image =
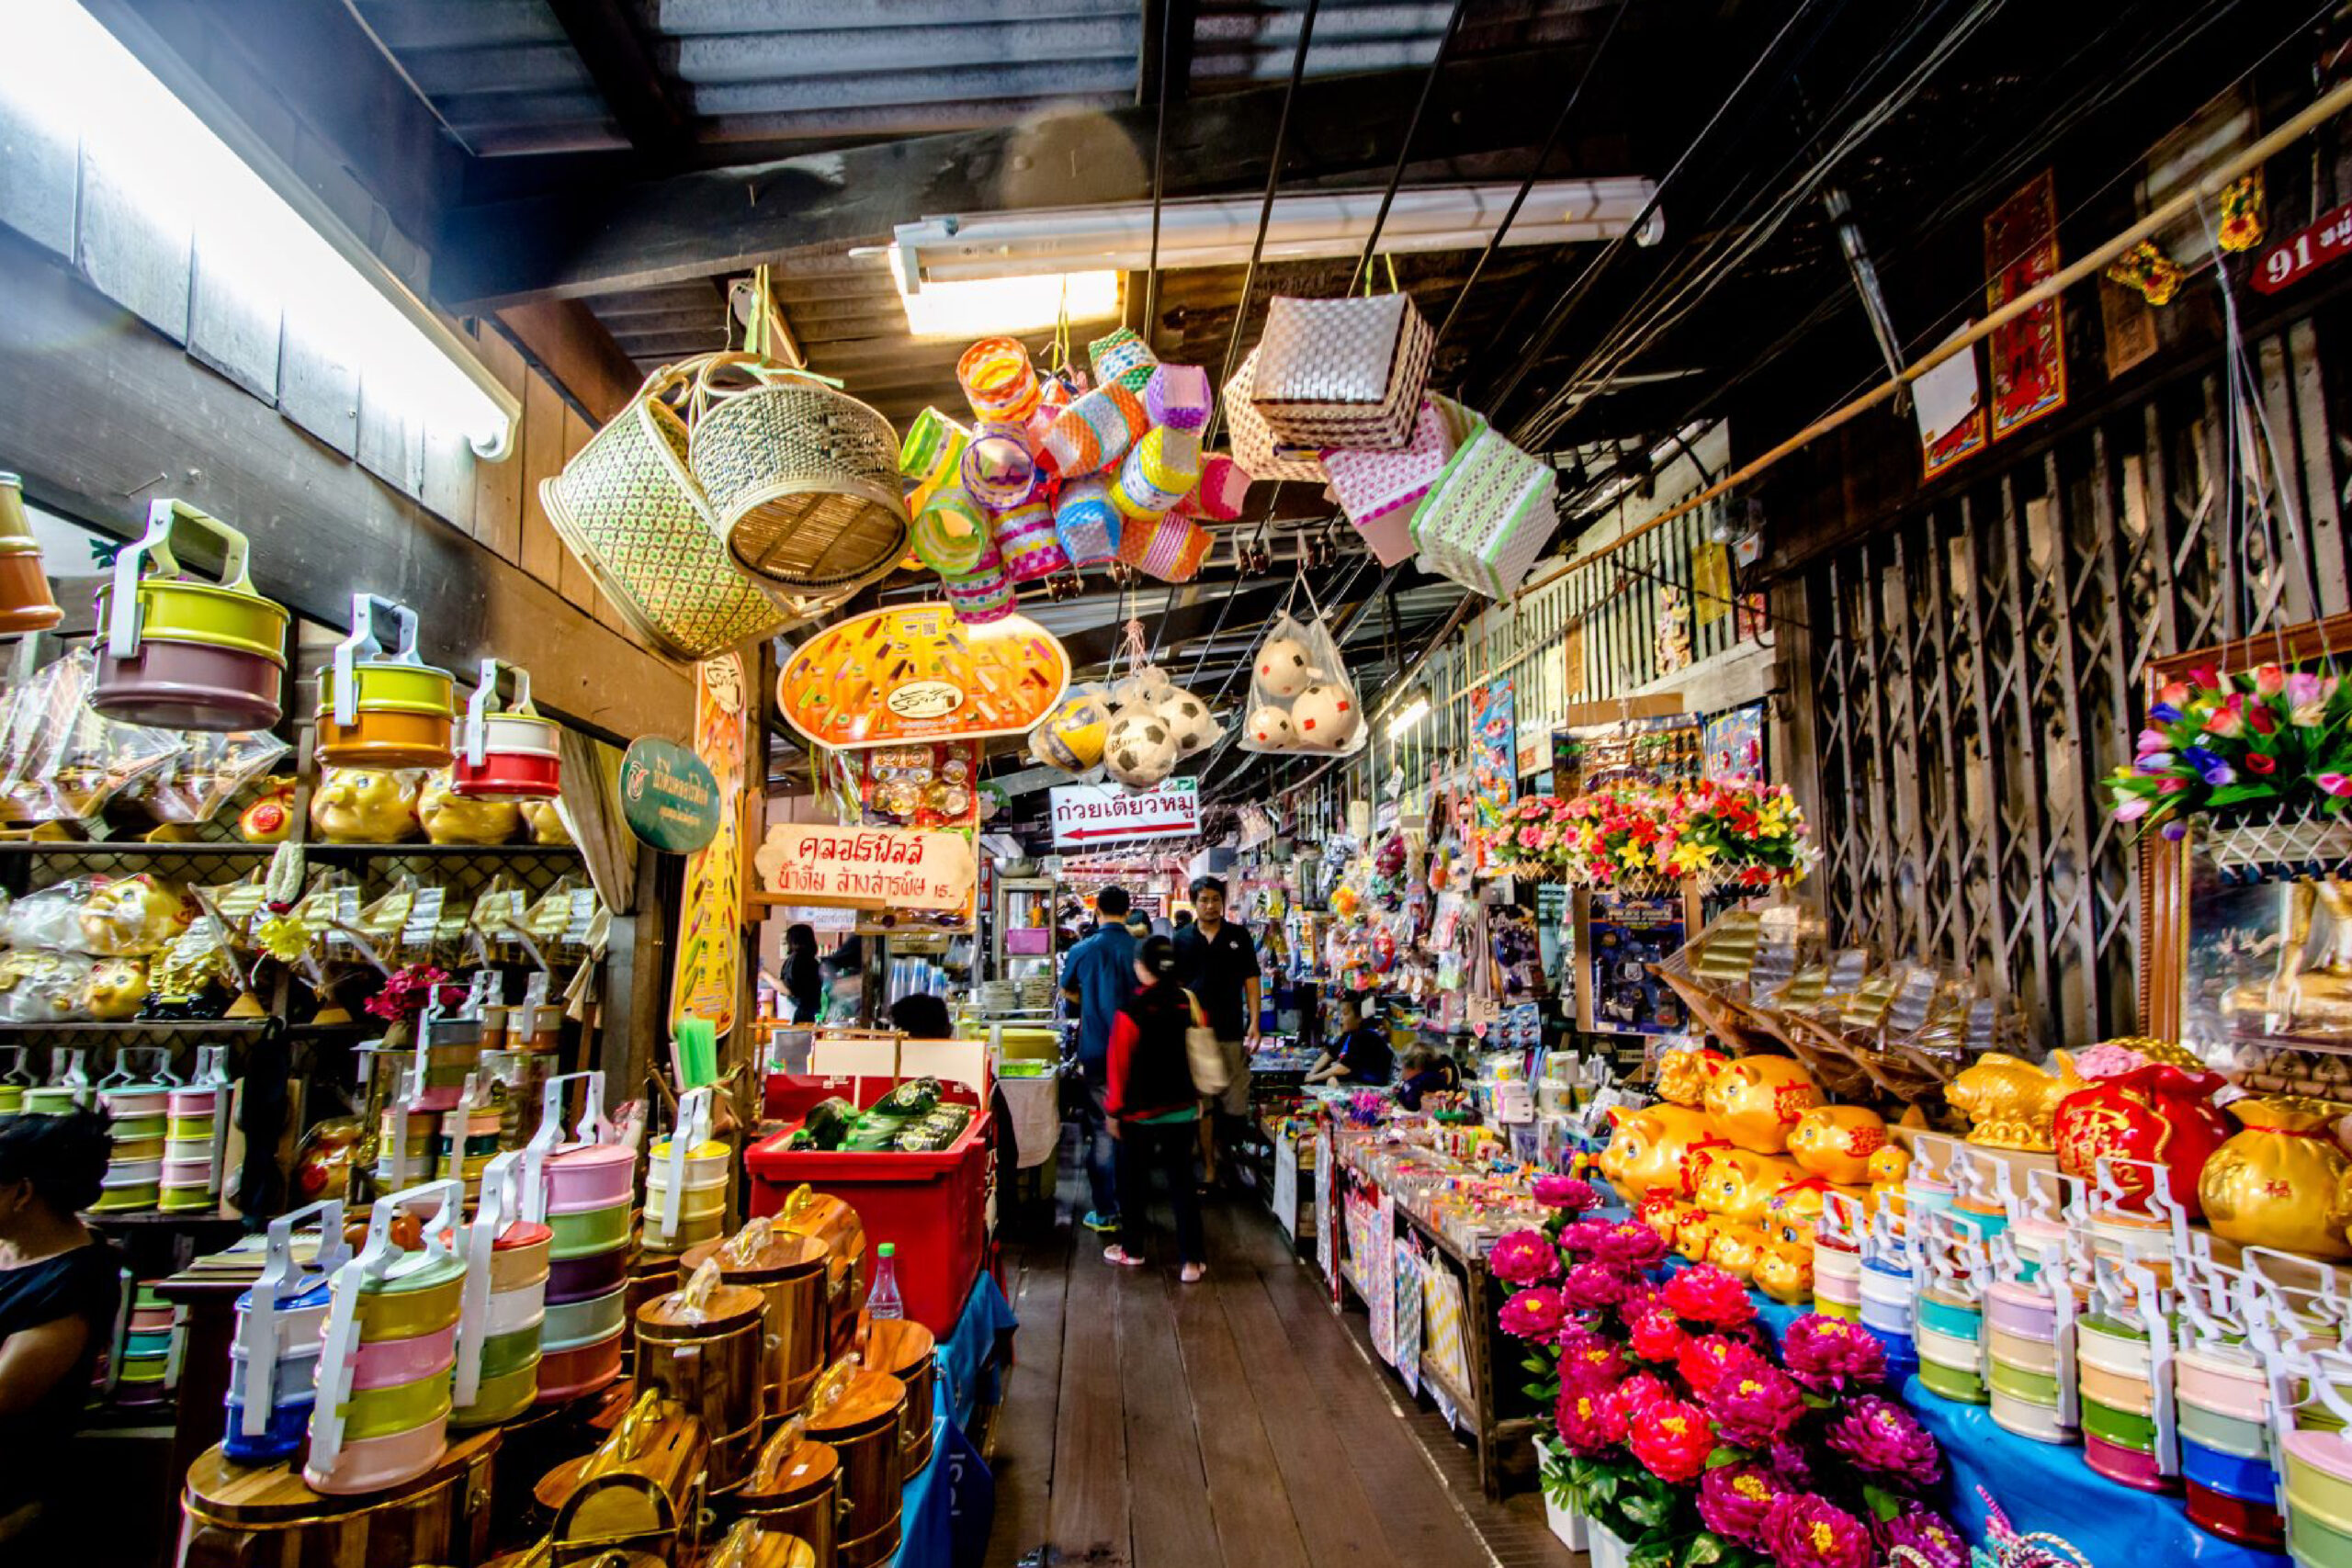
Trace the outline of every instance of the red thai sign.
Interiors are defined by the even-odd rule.
[[[2307,228],[2265,251],[2256,261],[2250,282],[2258,292],[2273,294],[2301,280],[2305,275],[2352,252],[2352,203],[2328,212]]]

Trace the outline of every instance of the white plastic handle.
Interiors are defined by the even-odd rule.
[[[685,1201],[687,1171],[691,1148],[708,1137],[711,1122],[712,1089],[703,1086],[679,1097],[676,1120],[670,1141],[669,1168],[669,1199],[661,1224],[663,1241],[673,1239]]]
[[[464,1256],[466,1269],[456,1343],[454,1406],[461,1410],[472,1404],[478,1394],[488,1314],[492,1257],[498,1238],[514,1210],[515,1177],[521,1156],[510,1150],[494,1156],[485,1168],[477,1212],[465,1235]]]
[[[324,1269],[335,1267],[341,1259],[344,1203],[340,1199],[325,1199],[274,1218],[267,1227],[265,1266],[251,1291],[247,1310],[239,1325],[240,1345],[245,1355],[240,1433],[257,1438],[266,1432],[273,1411],[277,1364],[280,1355],[278,1312],[281,1296],[298,1295],[316,1283]],[[314,1215],[321,1220],[321,1249],[309,1269],[298,1266],[292,1258],[291,1235],[298,1224]]]
[[[336,724],[346,727],[356,722],[356,666],[359,653],[366,650],[373,662],[420,665],[416,651],[418,622],[413,610],[375,593],[355,592],[352,597],[352,631],[334,649],[333,663],[334,674],[334,714]],[[392,628],[393,647],[388,653],[382,636],[383,621],[388,618]]]
[[[358,1349],[357,1302],[371,1283],[451,1256],[447,1230],[464,1201],[461,1182],[445,1179],[390,1192],[373,1204],[367,1238],[358,1255],[336,1271],[330,1314],[319,1362],[307,1473],[330,1475],[341,1450]],[[424,1251],[407,1255],[391,1242],[391,1226],[401,1209],[411,1201],[428,1197],[437,1200],[435,1210],[425,1224]]]
[[[553,1153],[562,1145],[562,1086],[571,1081],[583,1079],[587,1080],[586,1102],[576,1130],[580,1143],[593,1145],[612,1142],[612,1128],[603,1111],[605,1077],[601,1070],[590,1070],[553,1076],[544,1084],[541,1122],[530,1144],[543,1155]]]
[[[476,687],[469,702],[461,748],[469,766],[481,768],[486,761],[487,716],[494,713],[537,716],[531,700],[528,671],[491,657],[480,661]],[[496,692],[501,673],[510,676],[513,698],[502,704]]]

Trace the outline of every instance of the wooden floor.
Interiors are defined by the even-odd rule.
[[[1212,1201],[1206,1213],[1210,1274],[1192,1287],[1177,1281],[1164,1221],[1152,1268],[1116,1269],[1102,1260],[1100,1238],[1069,1224],[1072,1184],[1066,1185],[1051,1231],[1006,1247],[1004,1283],[1022,1323],[995,1441],[996,1514],[986,1562],[992,1568],[1524,1568],[1580,1562],[1546,1530],[1540,1498],[1529,1489],[1494,1506],[1479,1496],[1473,1452],[1371,1357],[1360,1313],[1334,1314],[1312,1267],[1295,1262],[1267,1210],[1246,1196]]]

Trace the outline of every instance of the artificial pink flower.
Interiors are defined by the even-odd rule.
[[[1632,1321],[1628,1339],[1629,1348],[1637,1358],[1655,1362],[1673,1362],[1687,1341],[1678,1319],[1669,1312],[1658,1311],[1645,1314]]]
[[[1679,1315],[1697,1322],[1721,1327],[1732,1327],[1753,1320],[1758,1309],[1743,1285],[1735,1277],[1711,1265],[1701,1265],[1681,1271],[1666,1284],[1666,1301]]]
[[[2263,664],[2254,672],[2254,685],[2256,693],[2265,696],[2276,695],[2285,688],[2287,675],[2278,664]]]
[[[2245,721],[2238,708],[2231,705],[2225,705],[2206,716],[2203,727],[2206,733],[2226,739],[2233,739],[2243,734]]]
[[[2189,786],[2189,781],[2176,775],[2165,778],[2158,782],[2158,792],[2161,795],[2185,792]]]
[[[1770,1506],[1785,1490],[1767,1468],[1752,1463],[1735,1463],[1713,1468],[1702,1474],[1696,1501],[1702,1522],[1713,1532],[1741,1545],[1759,1549],[1763,1546],[1762,1525]]]
[[[1971,1555],[1967,1543],[1948,1518],[1917,1503],[1909,1503],[1890,1518],[1873,1523],[1873,1537],[1881,1550],[1891,1552],[1896,1547],[1909,1547],[1930,1568],[1969,1568]]]
[[[1609,1222],[1593,1219],[1576,1219],[1561,1227],[1558,1237],[1558,1246],[1563,1255],[1573,1260],[1581,1260],[1595,1256],[1600,1239],[1610,1228]]]
[[[1575,1177],[1555,1174],[1547,1174],[1537,1177],[1532,1185],[1532,1196],[1540,1205],[1579,1213],[1597,1206],[1600,1201],[1599,1193],[1589,1183]]]
[[[1570,1304],[1580,1309],[1596,1309],[1614,1305],[1622,1300],[1629,1282],[1623,1272],[1601,1261],[1590,1260],[1577,1264],[1567,1271],[1563,1281],[1563,1290]]]
[[[1654,1474],[1672,1484],[1686,1484],[1701,1475],[1715,1445],[1714,1434],[1704,1413],[1694,1405],[1669,1398],[1650,1406],[1630,1427],[1628,1443],[1635,1458]]]
[[[1600,1259],[1627,1269],[1646,1269],[1663,1260],[1668,1250],[1665,1239],[1645,1224],[1629,1221],[1611,1225],[1596,1242],[1594,1250]]]
[[[1768,1364],[1750,1347],[1719,1336],[1692,1336],[1677,1358],[1677,1370],[1694,1391],[1702,1394],[1724,1376]]]
[[[2117,803],[2113,809],[2113,818],[2120,822],[2132,822],[2144,816],[2151,808],[2151,804],[2146,798],[2135,795],[2126,797]]]
[[[1659,1404],[1673,1402],[1674,1393],[1668,1384],[1654,1373],[1643,1371],[1623,1379],[1606,1395],[1630,1418],[1638,1418]]]
[[[2314,775],[2312,782],[2321,789],[2331,795],[2339,797],[2352,795],[2352,777],[2340,773],[2324,773]]]
[[[1703,1395],[1703,1404],[1727,1442],[1747,1449],[1763,1449],[1789,1431],[1808,1408],[1794,1381],[1770,1367],[1759,1364],[1721,1376]]]
[[[1558,1340],[1561,1354],[1557,1371],[1563,1382],[1598,1389],[1609,1389],[1621,1383],[1628,1366],[1617,1343],[1578,1325],[1569,1324],[1561,1328]]]
[[[1624,1441],[1628,1428],[1626,1414],[1613,1402],[1591,1389],[1564,1382],[1555,1409],[1555,1427],[1568,1451],[1580,1457],[1593,1457]]]
[[[1862,1520],[1816,1495],[1792,1492],[1778,1498],[1767,1508],[1762,1531],[1765,1544],[1781,1568],[1871,1568],[1872,1550],[1869,1532]]]
[[[1541,1286],[1518,1291],[1505,1303],[1498,1314],[1498,1325],[1505,1332],[1521,1339],[1548,1341],[1557,1335],[1566,1320],[1566,1306],[1557,1287]]]
[[[2153,728],[2144,728],[2138,734],[2135,750],[2141,754],[2166,750],[2171,744],[2162,733]]]
[[[1781,1348],[1787,1371],[1798,1381],[1818,1391],[1875,1384],[1884,1378],[1885,1348],[1873,1335],[1851,1322],[1810,1312],[1795,1319],[1783,1337]]]
[[[2216,664],[2208,664],[2192,668],[2188,673],[2188,680],[2196,685],[2208,690],[2219,689],[2222,683],[2222,678]]]
[[[2188,702],[2192,695],[2191,688],[2186,683],[2178,681],[2167,682],[2158,689],[2158,700],[2160,704],[2177,708]]]
[[[1936,1440],[1908,1410],[1894,1401],[1872,1394],[1853,1397],[1825,1432],[1826,1447],[1852,1461],[1858,1467],[1900,1481],[1924,1485],[1932,1484],[1942,1473],[1942,1457]]]
[[[1511,1284],[1530,1285],[1557,1277],[1560,1270],[1560,1258],[1552,1242],[1540,1230],[1523,1229],[1500,1236],[1489,1253],[1489,1269],[1496,1278]]]

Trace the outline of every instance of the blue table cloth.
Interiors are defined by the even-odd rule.
[[[996,1353],[1001,1337],[1017,1328],[1017,1320],[991,1273],[982,1270],[954,1328],[937,1343],[935,1353],[934,1416],[937,1432],[933,1459],[906,1486],[902,1502],[900,1547],[893,1561],[900,1568],[960,1568],[978,1562],[983,1553],[993,1512],[993,1478],[967,1434],[981,1409],[997,1402],[1001,1363]]]

